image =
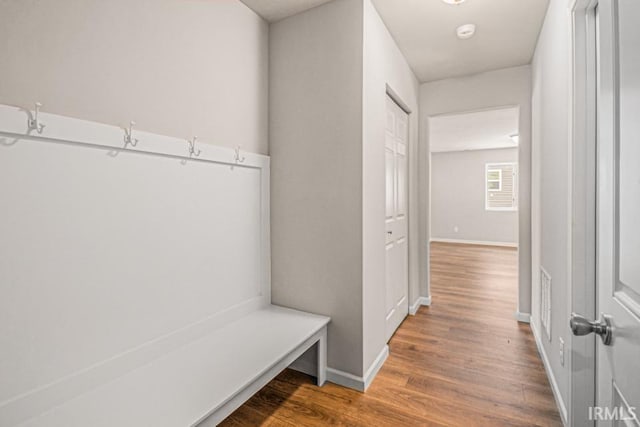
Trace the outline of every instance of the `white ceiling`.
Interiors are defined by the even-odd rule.
[[[530,63],[549,0],[467,0],[461,5],[449,5],[440,0],[372,0],[385,23],[420,81],[424,82],[471,74]],[[331,0],[241,0],[270,23],[323,4]],[[469,23],[477,24],[476,35],[469,40],[459,40],[456,36],[456,27]]]
[[[458,151],[500,148],[512,148],[518,146],[510,136],[518,133],[519,111],[517,106],[498,109],[456,114],[436,116],[429,118],[429,143],[431,152]]]
[[[549,0],[469,0],[459,5],[449,5],[440,0],[372,0],[388,28],[420,81],[424,82],[526,64],[530,63]],[[459,40],[456,36],[456,27],[469,23],[476,24],[476,35],[469,40]]]
[[[240,0],[269,22],[274,22],[320,5],[333,0]]]

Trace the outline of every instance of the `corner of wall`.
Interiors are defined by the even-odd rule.
[[[362,0],[340,0],[327,3],[272,24],[270,30],[270,113],[269,122],[272,166],[271,170],[272,184],[272,295],[274,303],[330,316],[332,320],[328,330],[328,366],[356,376],[363,374],[362,207],[362,56],[356,52],[362,49],[362,28],[353,23],[362,21]]]

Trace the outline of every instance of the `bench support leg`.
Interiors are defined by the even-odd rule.
[[[326,380],[327,360],[327,330],[326,325],[322,332],[317,344],[317,386],[323,386]]]

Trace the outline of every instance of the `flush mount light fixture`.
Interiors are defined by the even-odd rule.
[[[456,33],[459,39],[468,39],[472,37],[475,33],[476,28],[475,24],[466,24],[457,28]]]
[[[466,0],[444,0],[442,1],[448,4],[457,5],[461,4]]]

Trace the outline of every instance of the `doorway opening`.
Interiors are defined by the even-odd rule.
[[[519,182],[519,106],[505,106],[498,108],[433,116],[429,118],[429,155],[430,189],[429,193],[430,279],[431,294],[434,301],[439,294],[445,301],[450,293],[466,293],[486,299],[487,304],[499,309],[499,315],[512,319],[515,311],[517,320],[528,321],[528,316],[519,317],[518,303],[519,299],[518,263],[519,221],[518,192]]]

